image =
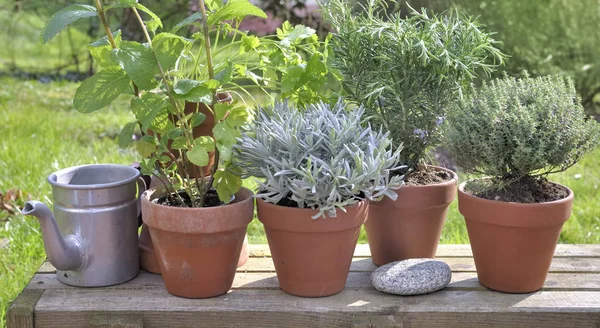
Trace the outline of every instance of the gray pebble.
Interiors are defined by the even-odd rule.
[[[374,271],[371,277],[373,286],[379,291],[391,294],[400,295],[417,295],[431,293],[442,289],[448,285],[451,280],[451,269],[445,262],[438,260],[428,258],[424,259],[411,259],[389,263],[380,267]]]

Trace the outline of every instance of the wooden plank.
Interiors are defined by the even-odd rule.
[[[589,274],[557,273],[549,273],[543,291],[600,291],[600,274],[593,273]],[[279,289],[279,284],[275,273],[261,273],[254,272],[250,273],[237,273],[233,285],[232,289]],[[159,287],[164,285],[162,278],[158,275],[142,272],[137,278],[129,282],[115,286],[105,287],[102,289],[119,290],[132,290]],[[455,272],[452,276],[452,280],[446,289],[451,290],[487,290],[485,287],[479,284],[476,273],[466,272]],[[76,288],[61,283],[56,279],[54,274],[36,274],[25,289],[30,291],[39,290],[72,289]],[[346,288],[360,289],[361,288],[372,289],[370,276],[371,272],[351,272],[348,277]]]
[[[560,292],[546,291],[530,294],[507,294],[485,291],[442,291],[432,294],[414,297],[397,297],[365,289],[355,290],[349,289],[330,297],[313,299],[296,297],[280,291],[266,290],[235,290],[223,296],[204,300],[194,300],[175,297],[168,294],[164,288],[151,288],[143,290],[122,291],[98,289],[49,290],[44,293],[37,304],[35,320],[36,325],[47,327],[73,327],[86,325],[91,315],[106,313],[138,313],[143,316],[145,327],[185,326],[210,327],[233,327],[249,323],[255,326],[277,326],[283,323],[288,327],[335,327],[352,325],[359,316],[392,315],[401,319],[404,327],[430,327],[435,326],[454,327],[501,326],[540,327],[540,322],[545,327],[596,327],[600,320],[600,292]]]
[[[91,318],[89,326],[91,328],[143,328],[143,321],[141,316],[135,315],[111,314],[102,314],[100,315],[96,315]]]
[[[600,258],[554,258],[549,272],[579,272],[600,273]],[[238,272],[274,272],[275,268],[271,258],[252,258],[243,266],[238,268]],[[473,258],[450,257],[452,258],[436,258],[448,264],[454,272],[475,272],[475,264]],[[354,258],[350,270],[351,272],[371,272],[377,268],[372,262],[370,258]]]
[[[43,293],[41,290],[36,291],[24,290],[9,307],[6,316],[7,328],[34,328],[34,309],[36,305]]]
[[[600,257],[600,244],[558,244],[556,248],[554,257]],[[436,254],[437,257],[472,257],[472,252],[469,244],[439,244]],[[268,244],[254,244],[250,246],[250,256],[255,257],[271,257],[271,253]],[[354,257],[369,257],[371,256],[368,244],[357,244],[354,254]]]

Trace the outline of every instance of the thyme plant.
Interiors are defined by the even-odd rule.
[[[440,127],[444,122],[448,106],[461,96],[462,91],[481,71],[488,75],[505,57],[495,46],[496,42],[472,18],[456,12],[439,15],[429,13],[424,9],[420,12],[413,10],[407,19],[398,13],[387,15],[387,3],[383,0],[369,0],[360,5],[361,11],[355,13],[349,0],[324,0],[321,4],[324,18],[337,29],[330,45],[335,55],[334,64],[343,77],[343,88],[349,100],[364,105],[371,123],[376,127],[382,127],[390,132],[395,146],[403,145],[402,162],[407,164],[407,170],[415,170],[423,161],[428,149],[440,143]]]
[[[360,127],[363,108],[347,113],[346,106],[341,100],[332,107],[324,103],[309,105],[304,112],[285,102],[278,102],[271,108],[260,108],[258,117],[234,147],[234,160],[247,177],[252,176],[266,179],[259,182],[260,189],[256,196],[270,203],[278,204],[293,201],[301,208],[319,209],[319,213],[314,218],[327,215],[336,217],[336,209],[344,210],[345,207],[358,202],[362,198],[375,199],[386,196],[396,200],[397,194],[391,190],[398,188],[403,184],[402,177],[390,173],[401,168],[397,164],[399,159],[400,149],[393,150],[391,141],[386,133],[372,131],[370,127]]]
[[[600,124],[586,116],[571,79],[558,76],[546,76],[535,78],[526,77],[521,79],[508,77],[487,82],[470,97],[457,103],[457,107],[450,112],[445,139],[448,148],[453,154],[458,165],[469,172],[493,177],[494,183],[489,184],[486,188],[501,189],[514,182],[532,181],[530,178],[563,171],[575,164],[587,153],[595,148],[600,140]]]

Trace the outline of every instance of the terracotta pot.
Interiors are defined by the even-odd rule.
[[[338,293],[344,289],[361,226],[367,218],[368,206],[365,200],[346,208],[347,212],[338,210],[336,218],[324,218],[312,219],[318,212],[317,210],[286,207],[267,203],[261,199],[257,199],[258,218],[264,225],[267,238],[281,289],[290,294],[306,297],[320,297],[332,295]]]
[[[459,186],[459,210],[465,218],[479,280],[482,285],[498,291],[513,293],[526,293],[538,290],[543,286],[550,266],[563,224],[570,217],[573,198],[573,192],[565,186],[570,194],[565,198],[557,201],[543,203],[525,204],[494,201],[476,197],[464,192],[465,182]]]
[[[142,194],[143,221],[148,225],[165,285],[169,293],[178,296],[190,298],[208,298],[224,294],[231,288],[242,248],[247,226],[253,218],[253,199],[251,190],[243,188],[235,195],[234,201],[228,205],[206,208],[186,208],[163,206],[150,201],[163,195],[158,189],[152,189]]]
[[[453,179],[439,184],[419,186],[404,186],[397,190],[398,199],[394,201],[386,197],[378,202],[369,202],[369,217],[365,225],[369,246],[374,264],[380,266],[391,262],[413,258],[434,258],[447,214],[449,204],[455,199],[458,178],[455,173],[445,168],[434,167],[438,170],[443,170],[452,175]]]
[[[151,237],[148,226],[145,224],[143,224],[139,239],[139,255],[140,267],[141,269],[151,273],[160,274],[160,267],[155,252]]]

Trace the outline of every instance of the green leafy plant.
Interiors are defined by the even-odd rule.
[[[403,145],[402,161],[407,164],[408,171],[416,169],[423,161],[428,149],[440,143],[440,127],[444,121],[448,106],[461,97],[462,91],[482,71],[488,75],[498,64],[503,63],[504,55],[495,48],[495,41],[471,18],[456,12],[439,15],[429,13],[424,9],[420,12],[413,10],[406,19],[398,13],[386,15],[387,3],[382,0],[368,0],[357,14],[348,0],[329,0],[322,3],[324,18],[337,29],[331,44],[332,50],[335,54],[334,65],[343,77],[343,89],[348,99],[365,106],[366,113],[373,125],[389,130],[395,146]]]
[[[101,109],[123,94],[131,95],[131,108],[136,120],[125,125],[119,137],[120,147],[128,147],[136,130],[140,130],[143,136],[136,144],[137,150],[144,159],[141,163],[143,173],[155,175],[171,193],[169,197],[180,206],[202,207],[210,187],[215,187],[222,202],[228,202],[241,185],[241,179],[236,169],[230,167],[231,148],[240,134],[238,130],[248,119],[250,114],[246,100],[253,97],[248,91],[252,86],[240,84],[240,80],[249,80],[267,95],[277,92],[300,103],[322,99],[321,90],[328,71],[325,64],[327,55],[319,50],[326,49],[316,36],[314,30],[301,26],[283,25],[276,37],[257,38],[237,29],[241,20],[248,15],[266,18],[264,12],[246,0],[231,0],[227,2],[200,0],[200,12],[185,19],[168,32],[160,32],[163,23],[158,16],[135,0],[120,0],[103,7],[101,0],[95,0],[95,6],[78,4],[69,6],[55,13],[40,36],[45,43],[66,26],[82,18],[99,17],[107,35],[89,46],[89,52],[103,69],[85,81],[77,90],[73,103],[78,112],[88,113]],[[125,8],[132,10],[145,37],[145,43],[123,40],[120,31],[111,31],[106,16],[106,12]],[[198,110],[192,113],[185,113],[184,108],[187,102],[204,103],[215,119],[214,138],[207,136],[194,137],[193,129],[204,122],[207,116]],[[209,176],[192,177],[190,164],[203,167],[209,164],[209,153],[214,151],[216,159]],[[244,103],[216,103],[219,92],[231,92]],[[176,34],[183,26],[196,25],[201,29],[190,38],[185,38]],[[188,205],[178,192],[184,188],[192,201]],[[148,17],[145,21],[140,12]]]
[[[446,145],[455,157],[457,164],[468,172],[481,174],[493,177],[493,183],[487,184],[486,189],[501,189],[512,183],[526,179],[563,171],[574,165],[588,152],[594,149],[600,140],[600,125],[595,120],[587,118],[580,100],[577,96],[573,83],[570,79],[557,76],[519,79],[508,77],[487,82],[470,97],[459,102],[456,108],[450,112],[446,134]]]
[[[234,146],[234,160],[243,171],[245,176],[252,176],[266,179],[259,182],[259,191],[256,196],[274,204],[291,202],[301,208],[319,209],[319,213],[314,218],[327,214],[331,217],[336,217],[336,209],[341,209],[357,202],[363,197],[374,199],[386,196],[396,200],[397,194],[390,189],[399,188],[403,183],[402,177],[390,173],[403,167],[397,166],[400,149],[394,150],[388,137],[389,133],[375,132],[369,127],[363,128],[360,123],[364,110],[360,108],[354,111],[346,112],[346,104],[340,101],[333,107],[324,103],[310,105],[302,112],[285,102],[278,102],[271,108],[263,108],[259,110],[259,116],[240,139],[240,143]]]

